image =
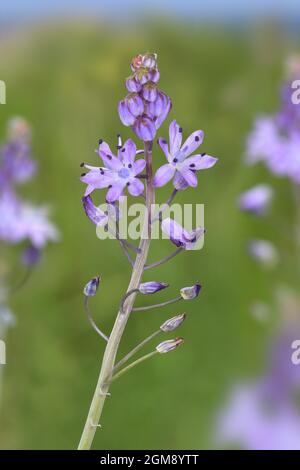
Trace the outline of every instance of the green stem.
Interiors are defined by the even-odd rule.
[[[136,294],[134,294],[128,298],[123,313],[119,311],[105,350],[99,377],[89,410],[78,448],[80,450],[87,450],[91,448],[98,424],[101,417],[106,398],[108,394],[109,386],[109,382],[112,377],[114,365],[119,346],[129,317],[132,310]],[[152,182],[152,142],[144,142],[147,175],[146,186],[146,210],[143,235],[140,241],[139,248],[140,252],[137,254],[130,281],[127,291],[138,288],[142,277],[151,241],[149,235],[149,219],[151,212],[151,208],[154,203],[154,194]]]
[[[114,367],[113,371],[114,373],[118,370],[132,357],[143,348],[146,344],[152,340],[157,336],[163,332],[160,330],[158,330],[156,331],[146,338],[134,348],[117,363]]]
[[[110,384],[113,382],[125,373],[137,365],[141,363],[150,358],[158,353],[159,352],[155,350],[143,356],[130,364],[112,377]]]
[[[132,308],[132,311],[136,312],[138,311],[142,311],[151,310],[155,308],[163,307],[177,302],[184,299],[180,296],[178,297],[177,297],[168,301],[157,304],[150,305],[148,306]]]

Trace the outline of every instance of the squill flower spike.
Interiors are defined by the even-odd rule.
[[[169,340],[167,340],[161,343],[157,346],[156,347],[156,351],[161,354],[167,353],[170,352],[175,349],[182,344],[183,344],[184,340],[183,338],[179,337],[177,337],[177,338]]]

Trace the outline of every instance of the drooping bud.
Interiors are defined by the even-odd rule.
[[[137,118],[133,126],[133,129],[138,138],[145,142],[153,140],[155,136],[156,132],[155,124],[154,124],[153,120],[146,116],[142,116],[142,117]]]
[[[131,126],[133,125],[135,121],[135,117],[131,113],[128,108],[127,104],[125,100],[123,100],[119,102],[118,109],[120,119],[122,123],[126,126]]]
[[[83,292],[86,297],[88,297],[95,296],[97,292],[99,286],[100,280],[100,276],[97,276],[93,278],[85,285]]]
[[[184,313],[175,316],[167,320],[160,326],[160,330],[164,332],[169,332],[173,331],[179,327],[184,321],[186,317],[186,314]]]
[[[157,96],[157,90],[156,85],[152,82],[148,82],[143,86],[142,93],[143,97],[146,101],[153,102],[156,100]]]
[[[177,338],[169,340],[167,340],[159,344],[156,348],[157,352],[162,353],[167,353],[175,349],[179,346],[184,342],[184,339],[180,337],[177,337]]]
[[[167,283],[156,281],[148,281],[150,282],[141,283],[139,286],[139,292],[145,295],[149,294],[153,294],[168,287],[169,286]]]
[[[23,264],[26,266],[30,267],[35,265],[40,261],[41,255],[41,250],[32,245],[30,245],[23,250],[21,259]]]
[[[191,300],[197,297],[198,297],[199,294],[201,290],[201,285],[198,283],[195,284],[195,285],[187,287],[180,289],[180,293],[181,297],[185,300]]]
[[[128,91],[132,93],[136,93],[140,91],[142,87],[142,85],[136,80],[134,76],[131,76],[126,79],[126,87]]]
[[[127,106],[130,113],[135,117],[141,116],[143,114],[144,108],[144,103],[141,97],[136,93],[132,93],[125,98],[125,103]]]

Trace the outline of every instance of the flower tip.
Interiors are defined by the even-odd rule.
[[[86,297],[95,296],[97,292],[101,280],[100,276],[96,276],[90,280],[85,286],[83,290],[83,292]]]

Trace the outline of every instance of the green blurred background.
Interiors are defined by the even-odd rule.
[[[124,79],[129,73],[129,63],[132,56],[143,51],[157,51],[161,76],[160,87],[172,97],[174,107],[168,120],[158,134],[166,137],[169,120],[177,118],[186,135],[199,127],[205,131],[204,151],[219,157],[218,165],[212,170],[199,174],[199,187],[179,194],[177,201],[205,203],[206,234],[204,250],[187,253],[144,277],[170,282],[171,288],[159,295],[159,299],[167,299],[181,287],[200,280],[204,287],[198,301],[135,315],[130,319],[121,347],[123,354],[167,319],[184,308],[189,315],[179,334],[185,337],[185,345],[172,354],[157,357],[137,368],[113,385],[102,419],[102,430],[97,432],[94,447],[100,449],[130,449],[137,448],[176,449],[213,448],[212,427],[216,414],[229,387],[236,379],[257,374],[262,367],[265,345],[273,327],[272,320],[262,324],[251,315],[250,306],[255,300],[270,301],[273,285],[283,280],[292,284],[296,267],[294,252],[285,252],[277,271],[267,274],[246,255],[245,244],[249,237],[270,238],[282,249],[286,242],[275,228],[284,223],[289,225],[293,208],[290,187],[288,181],[272,179],[262,167],[246,168],[242,160],[247,135],[258,112],[274,112],[278,103],[277,93],[285,57],[297,48],[298,34],[289,34],[274,20],[253,24],[247,28],[216,27],[157,18],[125,25],[113,25],[102,21],[77,18],[69,21],[51,21],[24,27],[2,34],[0,48],[0,78],[7,83],[7,104],[0,109],[0,130],[4,139],[6,121],[15,114],[25,117],[32,124],[34,153],[39,163],[38,177],[21,190],[25,196],[37,202],[49,202],[53,208],[53,218],[61,231],[62,241],[47,248],[43,261],[24,289],[11,300],[11,307],[18,317],[18,324],[8,335],[4,387],[0,413],[0,448],[72,449],[77,446],[97,379],[104,346],[87,322],[83,309],[82,286],[98,272],[103,279],[100,291],[91,303],[97,321],[107,333],[112,327],[120,299],[127,287],[130,270],[116,243],[97,239],[94,227],[84,215],[80,200],[85,187],[79,180],[81,161],[96,164],[95,148],[100,137],[114,144],[116,133],[121,131],[124,138],[133,137],[130,129],[121,127],[117,112],[117,103],[125,94]],[[259,181],[272,182],[277,194],[272,223],[255,220],[236,211],[236,199],[239,193]],[[171,248],[166,242],[153,241],[150,256],[155,261],[168,253]],[[165,160],[157,146],[154,151],[154,164],[157,168]],[[162,202],[169,196],[170,187],[158,190],[158,200]]]

